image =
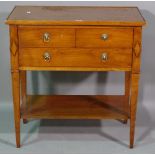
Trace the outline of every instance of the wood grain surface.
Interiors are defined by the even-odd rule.
[[[29,25],[109,25],[136,26],[141,26],[145,24],[145,20],[144,19],[141,15],[137,7],[88,7],[66,6],[16,6],[8,18],[6,22],[8,24]]]
[[[61,29],[46,27],[39,27],[35,26],[31,27],[30,26],[28,27],[20,27],[19,30],[19,46],[22,47],[75,47],[75,30],[71,28],[69,29],[61,28]],[[44,35],[46,32],[49,36],[49,41],[45,42],[44,39]]]
[[[22,118],[30,118],[59,119],[110,119],[128,119],[129,115],[129,104],[127,104],[125,96],[102,96],[74,95],[67,96],[63,95],[57,95],[47,96],[41,95],[35,96],[31,95],[33,96],[28,96],[27,101],[26,107],[22,107]]]
[[[108,27],[104,28],[105,27],[99,28],[98,28],[92,27],[94,28],[90,28],[80,29],[80,28],[76,30],[76,47],[85,47],[92,48],[96,47],[113,48],[132,48],[133,40],[133,28]],[[101,36],[103,35],[104,34],[108,35],[108,37],[106,40],[102,40]]]
[[[22,48],[20,49],[19,58],[19,63],[20,67],[81,67],[86,68],[93,67],[97,68],[97,67],[101,68],[105,68],[111,70],[113,69],[111,68],[117,68],[118,70],[124,68],[131,69],[132,57],[132,50],[130,49],[92,49],[72,48]],[[45,53],[49,53],[49,54],[51,58],[49,61],[45,61],[44,56]],[[102,60],[102,53],[106,53],[108,57],[106,61]]]

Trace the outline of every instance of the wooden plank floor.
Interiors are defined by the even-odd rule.
[[[21,117],[24,118],[28,118],[49,119],[128,119],[129,115],[129,104],[127,104],[125,96],[98,96],[92,95],[94,96],[82,95],[54,95],[50,96],[40,95],[32,96],[34,95],[30,96],[27,96],[27,101],[26,105],[22,105],[22,113]]]

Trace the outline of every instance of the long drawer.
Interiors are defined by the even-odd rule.
[[[19,61],[20,67],[90,67],[111,68],[115,69],[116,68],[131,68],[132,56],[132,50],[130,49],[93,49],[73,48],[21,48],[19,51]]]

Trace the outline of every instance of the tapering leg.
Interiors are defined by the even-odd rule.
[[[20,71],[20,75],[21,85],[21,92],[22,104],[26,105],[26,96],[27,92],[26,81],[26,71]],[[26,124],[28,122],[27,119],[23,119],[23,123]]]
[[[129,100],[130,93],[130,89],[131,77],[131,72],[125,72],[125,95],[128,99]]]
[[[20,146],[20,79],[19,72],[17,71],[13,72],[12,73],[12,90],[13,96],[14,112],[15,127],[16,135],[16,145],[18,149]]]
[[[129,104],[130,91],[131,77],[131,72],[125,72],[125,92],[126,100],[128,103]],[[126,124],[127,124],[127,120],[123,120],[123,123]]]
[[[124,93],[126,97],[126,102],[129,102],[126,104],[129,104],[130,91],[131,77],[131,72],[125,72],[125,88],[124,86],[125,90],[124,88],[125,92]],[[123,119],[118,121],[122,122],[120,123],[127,124],[128,119]]]
[[[140,75],[138,74],[132,74],[131,77],[131,90],[130,105],[130,148],[133,148],[134,142],[135,124],[136,118],[137,103],[138,93],[138,87],[139,79]]]

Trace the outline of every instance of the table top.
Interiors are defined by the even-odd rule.
[[[137,7],[93,7],[73,6],[16,6],[11,13],[8,18],[6,22],[7,24],[28,25],[43,25],[41,24],[48,25],[106,25],[127,26],[140,26],[145,25],[145,21]]]

